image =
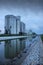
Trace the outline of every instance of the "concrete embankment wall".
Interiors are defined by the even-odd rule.
[[[32,41],[30,52],[29,54],[26,58],[21,65],[32,65],[41,64],[39,63],[43,64],[43,46],[40,36],[37,37],[37,38]],[[42,55],[42,59],[41,57]]]

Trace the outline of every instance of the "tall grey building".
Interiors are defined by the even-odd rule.
[[[12,34],[19,34],[20,30],[20,16],[7,15],[5,17],[5,33]]]
[[[21,20],[20,16],[16,16],[17,20],[16,18],[16,31],[18,35],[20,31],[20,18]]]
[[[21,33],[25,33],[25,23],[21,22],[20,23],[20,31]]]

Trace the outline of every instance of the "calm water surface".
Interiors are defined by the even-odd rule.
[[[30,39],[14,39],[16,40],[11,40],[1,41],[0,44],[0,61],[1,63],[5,63],[5,62],[10,60],[14,58],[19,54],[20,54],[20,52],[24,50],[27,46],[29,46],[30,43],[32,43],[28,40]]]

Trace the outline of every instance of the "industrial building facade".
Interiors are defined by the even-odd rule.
[[[21,34],[21,33],[25,33],[25,24],[23,22],[21,22],[21,20],[20,20],[20,16],[7,15],[5,16],[5,34]],[[7,42],[7,44],[5,43],[6,44],[5,46],[5,56],[6,58],[11,58],[17,56],[20,52],[25,49],[25,40],[20,40],[21,39],[11,40],[11,41]],[[8,43],[10,42],[11,45],[9,46],[9,44]],[[7,57],[7,54],[8,54],[8,57]],[[7,49],[7,48],[9,48]],[[10,53],[9,52],[10,51]],[[12,54],[10,55],[10,54]],[[13,50],[13,51],[12,51]],[[8,52],[7,51],[8,51]]]
[[[20,31],[21,33],[25,33],[25,24],[22,22],[20,22]]]
[[[8,34],[16,34],[16,18],[12,15],[9,15],[5,16],[5,32],[6,30]]]
[[[20,16],[7,15],[5,17],[5,33],[10,34],[19,34],[20,32],[24,33],[25,31],[25,25],[22,21],[21,23]]]
[[[16,19],[16,34],[19,34],[20,30],[20,16],[17,16]]]

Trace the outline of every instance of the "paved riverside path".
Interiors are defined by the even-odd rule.
[[[37,36],[39,37],[35,37],[37,38],[33,41],[30,52],[26,58],[21,65],[32,65],[43,64],[43,59],[42,60],[43,57],[43,52],[42,48],[43,47],[42,42],[40,36]],[[40,57],[41,55],[42,57],[42,58]],[[42,46],[42,47],[41,47],[41,46]]]
[[[5,36],[3,37],[4,36],[0,37],[0,41],[4,40],[2,41],[6,40],[9,40],[21,38],[27,38],[29,36]]]

